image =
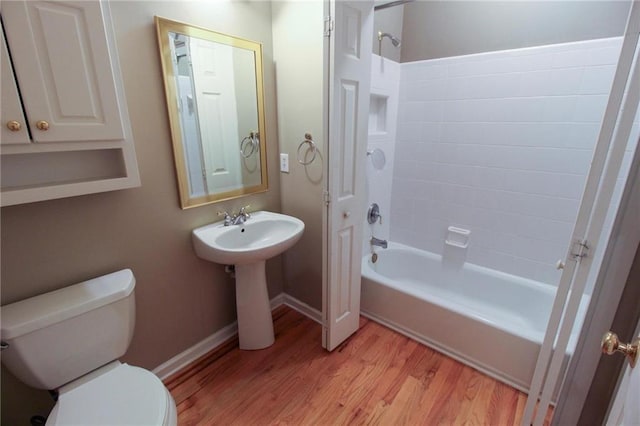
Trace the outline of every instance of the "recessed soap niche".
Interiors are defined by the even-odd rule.
[[[369,128],[368,130],[369,134],[383,134],[387,132],[387,110],[388,96],[372,94],[370,96],[369,124]]]

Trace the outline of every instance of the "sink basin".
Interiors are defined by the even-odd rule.
[[[224,226],[222,221],[207,225],[193,230],[193,242],[196,253],[200,258],[217,263],[230,265],[249,264],[268,259],[280,254],[294,245],[301,238],[305,224],[297,218],[272,212],[261,211],[259,212],[251,213],[251,217],[242,225],[236,225]]]
[[[244,224],[225,226],[223,221],[204,226],[193,230],[192,239],[195,251],[198,257],[215,263],[235,265],[236,297],[239,345],[240,349],[249,350],[263,349],[275,343],[269,296],[266,280],[265,267],[266,260],[283,252],[295,244],[301,238],[305,224],[297,218],[272,212],[261,211],[250,214],[251,216]]]

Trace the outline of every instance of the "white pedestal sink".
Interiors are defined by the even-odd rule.
[[[297,218],[272,212],[261,211],[253,213],[243,224],[224,226],[223,221],[207,225],[193,230],[192,235],[193,244],[197,255],[203,259],[221,264],[235,265],[236,283],[236,296],[239,342],[240,348],[250,350],[266,348],[274,343],[273,325],[265,273],[265,261],[287,250],[299,240],[304,230],[304,223]]]

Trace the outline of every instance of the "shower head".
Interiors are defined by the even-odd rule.
[[[398,38],[389,33],[384,33],[380,30],[378,33],[378,39],[380,43],[384,37],[386,37],[390,39],[394,47],[399,47],[402,41]]]

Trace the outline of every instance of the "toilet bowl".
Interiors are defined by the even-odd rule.
[[[1,310],[2,363],[19,379],[30,386],[41,389],[58,390],[57,402],[47,419],[46,425],[177,425],[177,412],[174,400],[159,378],[145,369],[119,362],[118,358],[125,354],[132,337],[135,320],[134,277],[131,270],[126,269],[5,306]]]
[[[92,424],[115,425],[149,425],[168,426],[177,424],[177,415],[174,401],[170,394],[159,379],[152,373],[144,369],[120,363],[116,361],[85,376],[81,379],[62,387],[59,391],[58,401],[47,419],[46,425],[79,425]]]

